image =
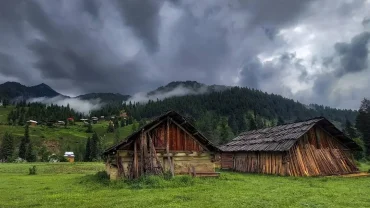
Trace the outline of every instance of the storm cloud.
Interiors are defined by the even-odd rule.
[[[172,81],[193,80],[207,84],[236,85],[250,87],[296,99],[306,103],[319,103],[344,108],[356,108],[363,96],[370,96],[362,89],[368,89],[370,80],[363,75],[369,72],[369,18],[370,2],[366,0],[351,1],[311,0],[304,1],[290,0],[245,0],[202,0],[78,0],[74,1],[64,0],[2,0],[0,10],[0,81],[17,81],[27,85],[45,83],[62,93],[72,96],[92,92],[109,92],[135,95],[139,95]]]

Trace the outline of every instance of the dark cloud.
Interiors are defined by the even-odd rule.
[[[370,17],[365,17],[362,22],[362,24],[366,29],[370,29]]]
[[[335,49],[340,60],[340,65],[337,72],[337,76],[342,76],[349,73],[358,72],[367,69],[368,65],[368,52],[369,54],[368,45],[370,38],[370,32],[364,32],[359,34],[352,38],[351,43],[345,43],[341,42],[335,44]]]
[[[292,0],[249,0],[245,1],[237,0],[139,0],[81,0],[77,1],[63,0],[2,0],[0,8],[0,80],[16,77],[21,83],[30,85],[45,82],[57,90],[70,93],[99,92],[118,92],[126,94],[133,94],[139,91],[147,91],[175,80],[194,80],[208,84],[242,85],[280,94],[294,96],[288,93],[295,88],[294,82],[307,83],[317,77],[313,90],[317,93],[323,88],[328,89],[328,94],[337,80],[349,73],[367,71],[369,33],[365,32],[353,38],[351,42],[335,44],[336,54],[322,56],[318,46],[302,50],[313,53],[316,60],[304,60],[294,52],[299,51],[312,31],[297,32],[292,30],[298,26],[314,28],[334,15],[340,23],[343,18],[350,19],[364,5],[364,1],[354,1],[348,4],[341,1],[335,5],[336,13],[326,13],[334,8],[329,0],[323,2],[315,0],[300,1]],[[335,69],[335,74],[329,72],[331,85],[325,86],[324,78],[318,78],[315,69],[321,67],[325,70]],[[329,21],[326,25],[330,31],[337,28],[336,23]],[[340,33],[337,37],[328,36],[327,40],[331,44],[337,42]],[[365,18],[362,23],[366,27],[369,21]],[[323,44],[319,38],[316,45]],[[291,76],[292,80],[284,81]]]
[[[98,2],[94,0],[82,0],[81,5],[82,3],[82,8],[94,18],[98,18],[99,14],[99,9],[101,6],[102,2]]]
[[[141,1],[133,0],[128,0],[120,1],[122,0],[117,0],[117,5],[120,11],[121,16],[122,16],[124,23],[131,27],[135,34],[142,39],[147,48],[150,52],[154,52],[158,50],[159,45],[158,40],[158,30],[160,26],[159,11],[161,7],[163,1],[159,0],[139,0]]]
[[[303,66],[301,62],[302,60],[296,57],[296,54],[292,53],[284,53],[280,55],[280,56],[268,61],[263,62],[258,58],[247,59],[247,63],[243,67],[240,74],[241,79],[240,81],[241,85],[246,86],[253,88],[260,89],[264,83],[273,83],[282,82],[281,78],[283,78],[291,73],[297,73],[297,77],[302,83],[307,79],[308,73],[305,66]]]
[[[274,40],[276,35],[278,34],[278,30],[275,28],[262,27],[262,30],[263,28],[265,34],[270,40]]]
[[[250,24],[258,26],[262,25],[263,26],[276,26],[278,27],[286,24],[290,24],[294,21],[298,21],[298,17],[302,15],[306,10],[310,3],[315,0],[296,1],[298,0],[276,0],[272,1],[268,0],[257,0],[255,1],[238,1],[241,7],[241,8],[245,9],[252,14]]]

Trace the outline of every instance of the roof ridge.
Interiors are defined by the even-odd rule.
[[[253,130],[245,131],[238,134],[238,136],[245,135],[247,133],[260,132],[263,130],[265,130],[271,128],[275,128],[283,126],[287,126],[288,125],[301,123],[309,121],[318,119],[323,120],[321,119],[326,119],[325,117],[321,116],[317,117],[315,117],[300,121],[296,122],[292,122],[279,125],[271,127],[267,127]]]

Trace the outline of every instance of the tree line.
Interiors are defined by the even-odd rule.
[[[52,122],[61,120],[62,121],[66,121],[67,118],[71,117],[75,119],[81,119],[84,115],[80,113],[71,108],[69,105],[65,106],[60,106],[52,104],[48,105],[40,103],[27,103],[23,101],[16,104],[15,108],[8,114],[7,120],[10,125],[17,125],[21,126],[25,125],[28,120],[34,120],[42,124],[47,124],[48,122]]]

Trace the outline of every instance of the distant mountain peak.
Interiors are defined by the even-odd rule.
[[[17,82],[6,82],[2,84],[0,84],[0,97],[2,97],[10,99],[17,99],[26,100],[31,98],[44,97],[51,97],[60,96],[61,94],[52,89],[52,88],[44,83],[37,85],[28,87]]]

